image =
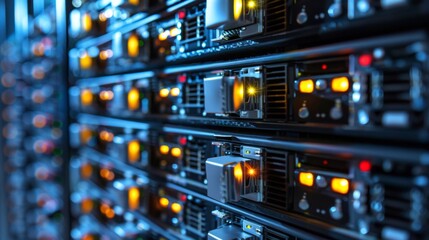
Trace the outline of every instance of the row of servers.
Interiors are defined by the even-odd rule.
[[[0,239],[75,240],[105,240],[128,239],[155,240],[176,239],[197,240],[377,239],[392,240],[429,239],[429,27],[426,20],[429,15],[429,0],[69,0],[0,0],[0,108],[1,114]]]

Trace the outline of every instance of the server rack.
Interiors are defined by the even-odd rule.
[[[58,101],[68,114],[59,114],[65,124],[63,145],[64,155],[63,174],[65,232],[60,238],[83,239],[428,239],[428,130],[428,36],[426,18],[429,12],[429,0],[340,0],[320,1],[298,0],[117,0],[75,0],[68,2],[66,17],[64,5],[57,12],[59,25],[68,27],[57,29],[61,45],[67,42],[67,58],[61,61],[68,66],[67,84],[63,81],[60,88],[68,90],[68,98]]]

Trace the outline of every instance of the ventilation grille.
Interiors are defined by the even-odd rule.
[[[184,24],[185,24],[185,32],[184,36],[185,38],[180,42],[189,44],[190,43],[204,40],[205,38],[205,17],[202,10],[205,7],[203,3],[198,6],[196,6],[189,10],[187,14],[188,15]]]
[[[287,27],[287,13],[286,9],[287,1],[283,0],[267,0],[266,3],[265,25],[266,32],[270,32],[269,33],[285,31]]]
[[[206,212],[205,208],[192,203],[188,203],[186,207],[186,214],[185,221],[187,230],[189,230],[192,232],[196,232],[201,234],[205,234],[206,232]]]
[[[188,109],[188,114],[201,114],[204,110],[204,94],[203,77],[197,76],[189,76],[187,80],[187,82],[185,86],[185,99],[184,97],[185,103],[181,106]]]
[[[402,69],[397,69],[391,69],[383,72],[383,106],[386,108],[400,109],[409,107],[411,103],[411,98],[410,91],[411,87],[410,74],[410,68]]]
[[[186,158],[186,171],[189,172],[200,175],[205,175],[205,169],[206,149],[206,145],[207,144],[196,141],[188,141],[187,145]]]
[[[287,69],[286,65],[277,65],[275,66],[267,66],[265,71],[266,89],[266,105],[265,107],[266,111],[265,115],[267,119],[273,119],[286,120],[287,114],[287,87],[286,83],[287,79]]]
[[[264,239],[269,240],[290,240],[291,238],[287,235],[271,229],[270,228],[266,228],[265,231],[265,235]]]
[[[273,206],[278,207],[282,209],[286,209],[287,205],[287,153],[282,151],[267,149],[266,152],[265,170],[266,182],[265,184],[266,188],[265,195],[266,203]]]

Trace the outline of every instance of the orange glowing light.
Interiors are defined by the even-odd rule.
[[[85,52],[80,56],[79,60],[80,68],[86,70],[84,69],[89,69],[92,65],[92,57],[86,52]]]
[[[254,168],[250,168],[249,170],[248,168],[248,175],[252,177],[256,175],[256,170]]]
[[[176,97],[180,95],[180,89],[178,88],[172,88],[170,91],[171,96]]]
[[[82,21],[81,23],[82,27],[85,32],[89,32],[92,28],[92,22],[91,15],[89,13],[85,13],[82,17]]]
[[[171,155],[174,157],[180,157],[182,153],[182,150],[179,148],[175,147],[171,149]]]
[[[170,93],[169,89],[165,88],[161,89],[159,93],[160,97],[164,98],[168,97],[169,93]]]
[[[170,149],[167,145],[161,145],[159,149],[160,153],[165,155],[168,154],[168,153]]]
[[[349,190],[349,182],[347,179],[343,178],[332,178],[331,183],[331,187],[332,191],[342,194],[347,194]]]
[[[128,190],[128,203],[129,207],[131,210],[135,210],[139,208],[140,194],[139,188],[133,187]]]
[[[137,35],[132,33],[128,40],[127,45],[128,51],[128,55],[131,57],[137,57],[139,54],[139,39]]]
[[[306,172],[300,172],[299,175],[299,181],[302,185],[309,186],[309,187],[313,186],[314,182],[314,175],[312,173]]]
[[[239,110],[243,102],[244,96],[244,87],[243,83],[236,78],[234,81],[233,90],[233,100],[234,110],[237,111]]]
[[[129,3],[133,5],[138,5],[140,1],[138,0],[129,0]]]
[[[81,239],[82,240],[95,240],[95,237],[94,236],[90,234],[88,234],[84,235]]]
[[[112,142],[114,137],[114,134],[105,130],[102,130],[99,134],[99,138],[104,141],[108,142]]]
[[[181,212],[182,208],[182,206],[178,203],[172,203],[171,206],[171,210],[175,213],[177,214]]]
[[[80,168],[80,172],[81,178],[85,179],[89,179],[91,177],[93,170],[93,168],[91,164],[89,163],[86,163],[82,164]]]
[[[167,198],[163,197],[164,198],[160,198],[159,201],[160,206],[164,207],[165,209],[169,204],[169,200]]]
[[[299,83],[299,91],[302,93],[312,93],[314,90],[314,83],[312,79],[307,79],[305,80],[301,80]]]
[[[92,200],[88,198],[86,198],[81,201],[81,211],[85,214],[90,213],[92,210],[94,206],[94,204]]]
[[[91,91],[92,90],[87,89],[83,89],[81,92],[80,97],[81,103],[83,106],[87,106],[92,104],[93,100],[93,95]]]
[[[108,169],[104,168],[100,170],[100,176],[105,179],[109,181],[112,181],[114,179],[115,175],[113,172]]]
[[[234,19],[237,20],[239,19],[243,11],[243,0],[234,0],[234,6],[233,11]]]
[[[243,179],[243,173],[242,168],[240,164],[236,164],[234,167],[234,176],[237,181],[242,181]]]
[[[80,129],[80,140],[82,144],[86,144],[91,140],[92,136],[92,130],[86,127],[84,127]]]
[[[137,162],[140,158],[140,145],[139,141],[135,140],[128,142],[128,158],[129,162],[133,163]]]
[[[105,91],[101,91],[99,94],[100,99],[104,101],[109,101],[113,99],[114,97],[114,93],[112,91],[108,90],[103,90]]]
[[[128,101],[128,108],[130,111],[134,111],[139,109],[140,107],[140,94],[138,89],[136,88],[132,88],[128,93],[127,99]]]
[[[337,92],[347,92],[349,89],[349,81],[347,77],[337,77],[332,79],[331,84],[332,91]]]

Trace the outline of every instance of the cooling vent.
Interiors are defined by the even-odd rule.
[[[188,114],[201,114],[204,110],[204,94],[203,77],[199,76],[189,76],[185,85],[185,95],[184,99],[185,101],[182,107],[186,108]]]
[[[201,45],[199,43],[205,40],[205,16],[203,10],[205,8],[205,4],[201,4],[198,6],[196,6],[192,8],[192,9],[188,11],[186,20],[184,24],[185,26],[185,30],[184,37],[181,41],[182,44],[187,44],[189,49],[190,48],[194,48]]]
[[[286,9],[287,1],[283,0],[266,0],[265,28],[267,32],[271,33],[285,31],[287,27],[287,13]]]
[[[403,109],[403,108],[407,109],[411,104],[411,98],[410,91],[411,87],[410,74],[410,69],[389,69],[389,71],[383,71],[383,106],[386,108]]]
[[[286,65],[276,65],[274,66],[267,66],[265,70],[266,91],[266,95],[265,118],[270,119],[286,120],[287,114],[287,69]]]
[[[205,208],[189,202],[186,207],[186,215],[185,219],[186,229],[199,235],[203,235],[204,236],[206,232],[206,212]]]
[[[290,239],[288,235],[284,234],[268,228],[266,228],[265,231],[265,235],[264,239],[269,240],[288,240]]]
[[[202,176],[205,175],[205,168],[206,150],[206,145],[207,144],[196,141],[188,141],[187,145],[186,158],[186,171],[189,173],[197,174]]]
[[[270,205],[284,209],[287,207],[287,153],[282,151],[267,149],[266,151],[265,172],[266,180],[265,187],[266,185],[265,196],[266,204]]]

